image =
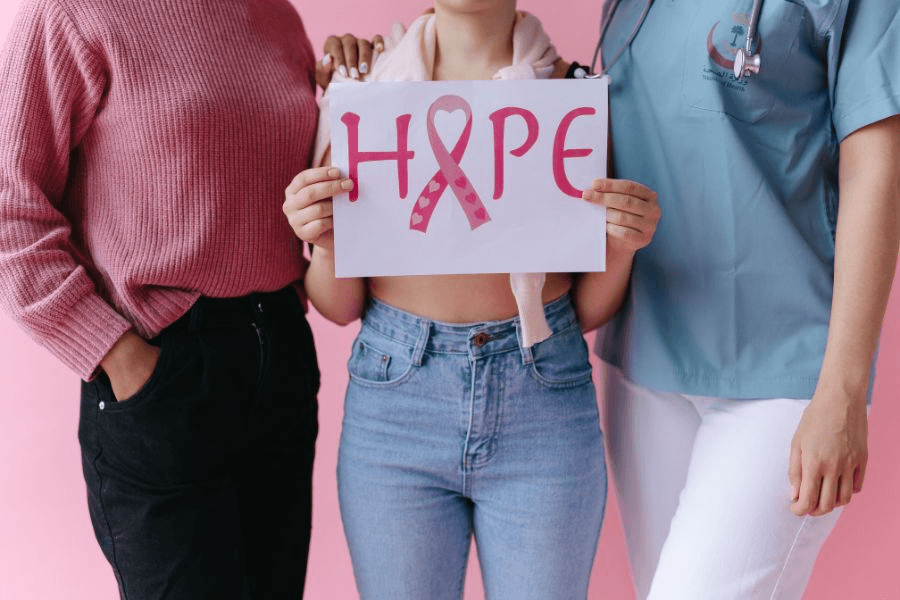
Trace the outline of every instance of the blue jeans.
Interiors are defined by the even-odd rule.
[[[457,600],[461,597],[470,539],[474,532],[487,597],[491,600],[583,600],[586,596],[605,506],[606,474],[603,444],[587,348],[568,295],[544,306],[553,336],[531,348],[521,348],[518,319],[461,325],[430,321],[373,300],[368,308],[349,360],[350,382],[347,392],[338,466],[339,499],[358,589],[363,600]]]

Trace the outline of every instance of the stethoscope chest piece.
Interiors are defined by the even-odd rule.
[[[760,55],[749,52],[743,48],[739,48],[735,56],[734,65],[734,76],[739,81],[753,74],[758,74],[760,70]]]

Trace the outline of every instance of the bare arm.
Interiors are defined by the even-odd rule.
[[[362,316],[366,298],[365,278],[335,278],[332,196],[352,188],[352,181],[341,178],[339,169],[325,166],[306,170],[297,175],[286,190],[286,199],[283,209],[297,237],[313,245],[311,261],[304,278],[305,289],[311,302],[322,315],[335,323],[346,325]],[[330,151],[325,158],[325,164],[330,163]]]
[[[894,116],[854,132],[840,144],[840,196],[836,240],[835,279],[829,334],[822,369],[815,393],[793,439],[789,476],[793,487],[794,504],[791,509],[797,514],[821,515],[849,502],[852,494],[861,491],[867,462],[867,422],[866,399],[872,365],[897,262],[900,242],[900,144],[900,116]]]
[[[633,254],[625,253],[618,253],[614,256],[612,252],[608,250],[607,257],[606,271],[579,274],[573,286],[573,296],[577,314],[584,332],[589,332],[603,325],[611,319],[621,307],[627,292],[633,263]]]
[[[635,182],[625,180],[599,179],[593,182],[591,189],[584,192],[584,198],[589,201],[605,205],[607,209],[607,268],[605,272],[584,273],[577,278],[573,290],[574,303],[583,331],[590,331],[606,323],[620,308],[627,293],[635,251],[650,243],[661,214],[655,192]]]
[[[311,302],[321,314],[330,320],[341,325],[346,325],[361,317],[364,309],[366,297],[365,278],[335,278],[334,251],[314,245],[311,261],[304,279],[304,285]]]

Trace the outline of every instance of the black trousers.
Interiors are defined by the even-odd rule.
[[[219,599],[300,599],[303,593],[311,523],[311,479],[317,424],[318,371],[312,336],[296,293],[291,289],[232,299],[200,299],[186,315],[164,331],[156,341],[162,346],[159,362],[148,383],[134,396],[118,403],[104,374],[83,386],[79,432],[90,513],[97,539],[116,576],[122,600]]]

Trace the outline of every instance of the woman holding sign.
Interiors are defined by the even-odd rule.
[[[631,182],[599,180],[585,196],[608,206],[607,272],[579,275],[553,274],[512,279],[506,275],[423,276],[335,279],[332,196],[352,189],[353,182],[328,166],[302,171],[286,191],[285,211],[298,237],[313,244],[312,261],[305,280],[310,299],[326,317],[341,324],[364,319],[352,351],[338,471],[341,512],[362,599],[459,599],[470,541],[474,531],[488,597],[520,600],[585,597],[604,510],[606,482],[602,436],[582,327],[594,327],[608,320],[622,303],[635,250],[649,243],[659,216],[655,193]],[[433,10],[389,38],[386,52],[370,73],[373,80],[422,80],[544,78],[554,75],[558,56],[535,17],[517,12],[512,0],[437,1]],[[537,316],[522,309],[528,287],[537,293]],[[328,146],[327,120],[320,120],[320,150]]]

